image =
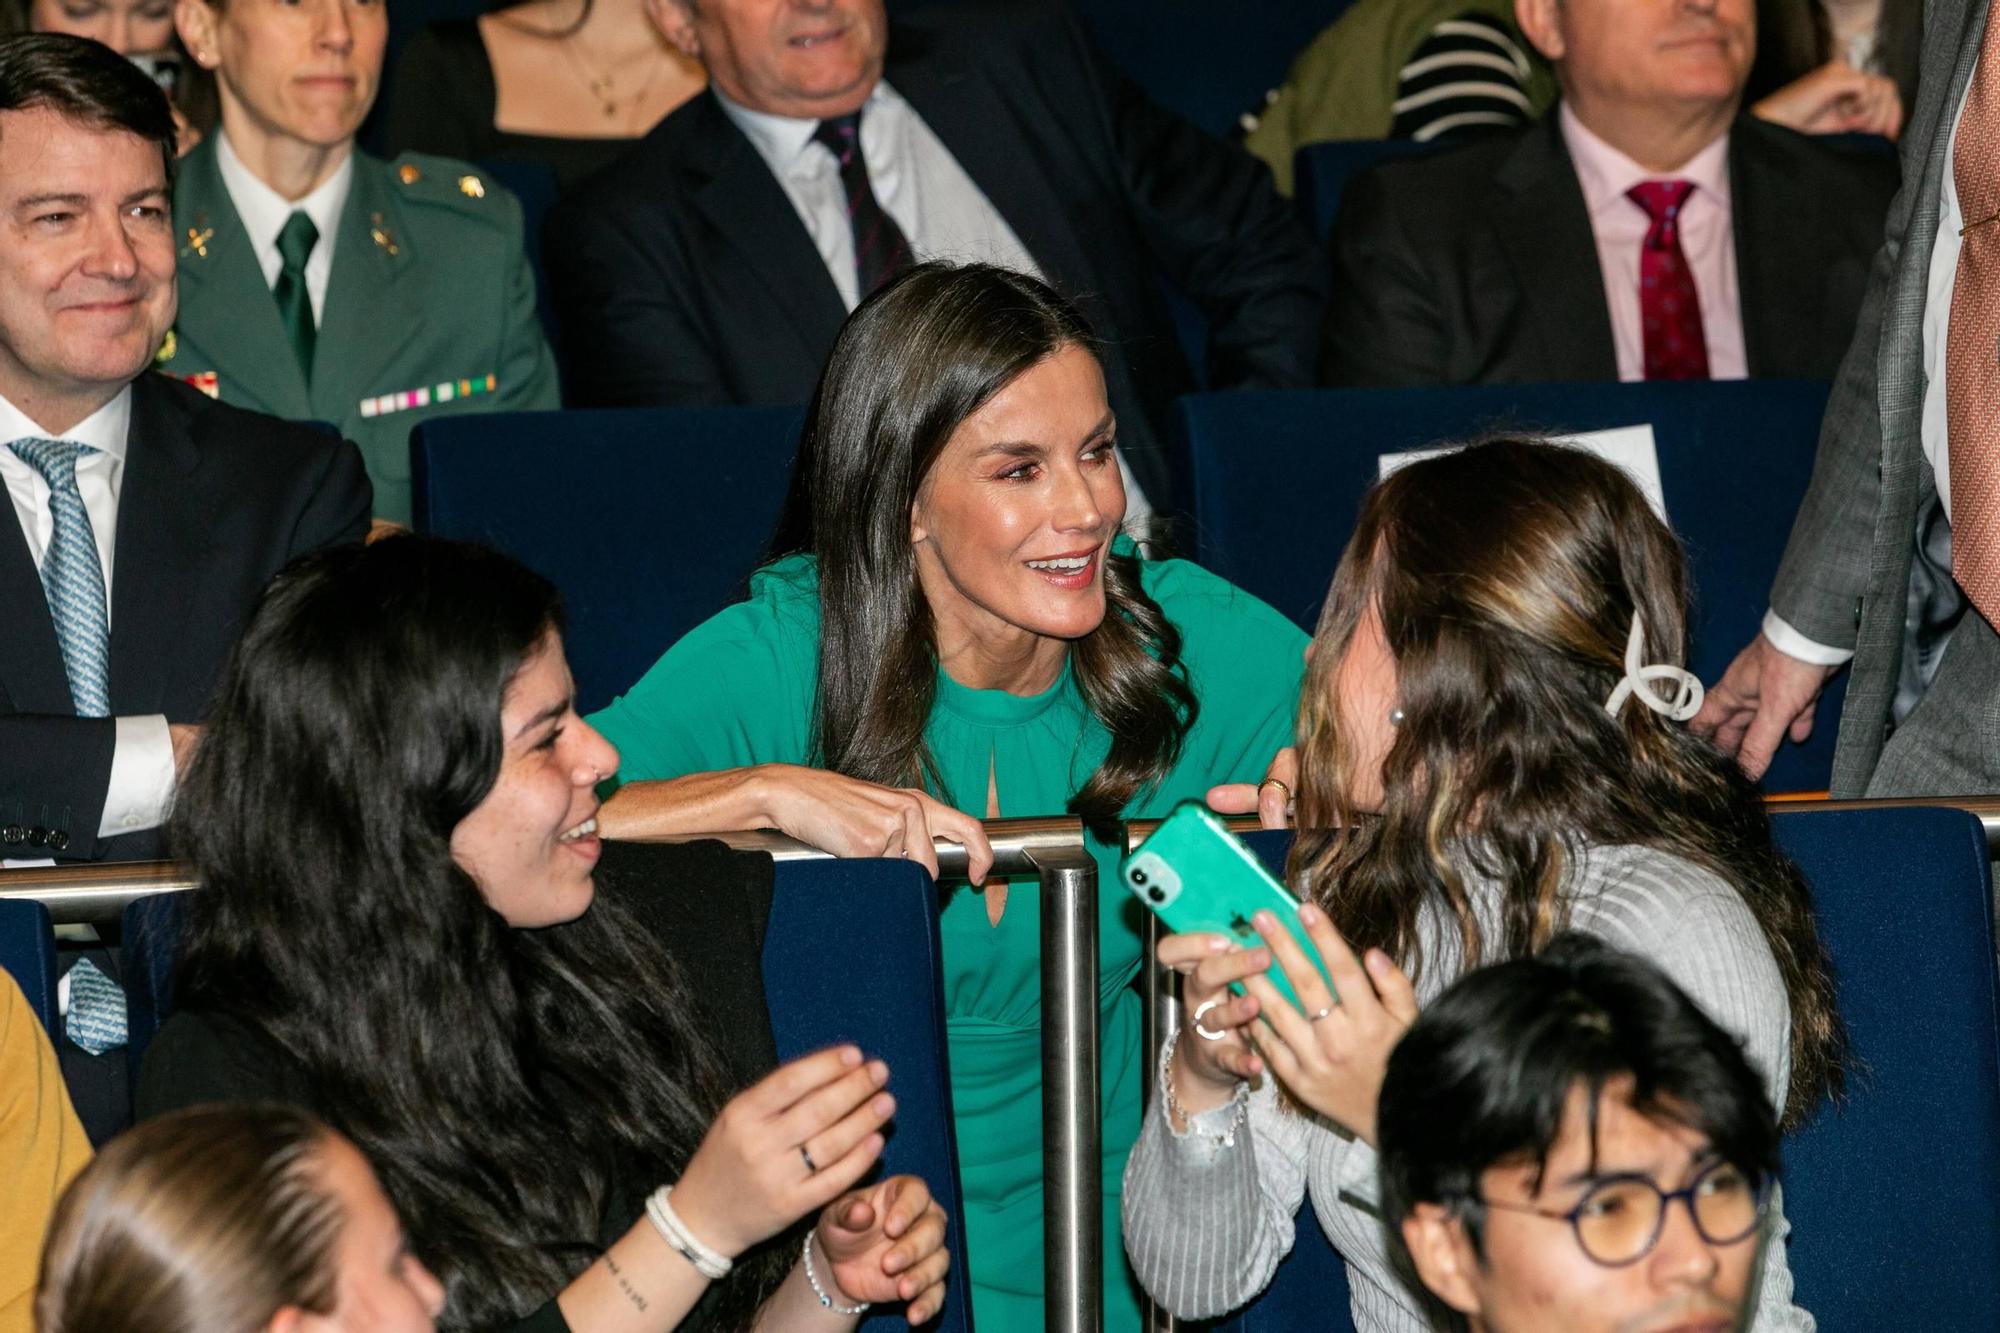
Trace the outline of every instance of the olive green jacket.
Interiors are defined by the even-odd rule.
[[[1402,69],[1437,24],[1468,14],[1490,15],[1514,27],[1514,0],[1357,0],[1337,21],[1325,28],[1300,55],[1244,140],[1246,148],[1270,166],[1281,193],[1292,194],[1294,154],[1303,145],[1330,140],[1379,140],[1387,137],[1395,119],[1393,107]],[[1533,62],[1527,90],[1537,116],[1554,102],[1557,91],[1550,68],[1523,43]]]
[[[560,406],[554,360],[537,317],[535,283],[524,253],[522,213],[515,197],[462,162],[413,153],[389,162],[356,151],[353,181],[338,228],[326,296],[319,316],[310,387],[292,351],[272,293],[224,185],[212,136],[182,160],[175,193],[180,313],[159,357],[157,368],[195,384],[226,402],[281,417],[329,423],[360,447],[375,492],[374,515],[405,524],[411,518],[409,432],[421,420],[444,413]]]

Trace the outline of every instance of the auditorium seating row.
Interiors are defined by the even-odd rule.
[[[1652,427],[1666,509],[1691,558],[1694,590],[1692,669],[1711,683],[1757,631],[1789,527],[1810,475],[1828,389],[1823,382],[1742,381],[1202,394],[1179,400],[1171,447],[1191,556],[1310,628],[1365,491],[1377,476],[1380,455],[1499,430],[1571,433],[1641,425]],[[440,417],[419,425],[412,440],[416,525],[423,530],[490,541],[556,581],[570,608],[568,651],[583,709],[598,708],[629,686],[681,635],[744,593],[779,510],[803,412],[793,408],[686,408]],[[1810,740],[1783,748],[1765,781],[1771,791],[1823,791],[1828,785],[1845,676],[1827,690]]]
[[[1979,815],[1960,809],[1868,805],[1784,810],[1773,818],[1780,844],[1807,874],[1832,959],[1855,1058],[1846,1096],[1786,1140],[1785,1157],[1791,1264],[1800,1300],[1827,1329],[1984,1327],[2000,1302],[2000,1058],[1988,835]],[[790,1057],[835,1041],[853,1041],[890,1062],[900,1104],[887,1169],[922,1172],[955,1217],[959,1195],[949,1093],[935,886],[907,861],[781,861],[764,957],[765,982],[780,1055]],[[1270,1290],[1220,1327],[1250,1331],[1346,1328],[1345,1278],[1339,1261],[1307,1214]],[[124,933],[134,1062],[172,1004],[171,967],[184,895],[140,897],[126,911]],[[46,912],[38,902],[0,899],[0,959],[53,1026],[53,949]],[[970,1328],[970,1307],[958,1265],[942,1328]],[[1281,869],[1290,834],[1252,833],[1249,841],[1271,866]]]

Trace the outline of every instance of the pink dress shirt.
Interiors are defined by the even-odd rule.
[[[1650,172],[1587,129],[1565,102],[1559,106],[1559,124],[1583,194],[1598,253],[1621,381],[1644,380],[1644,351],[1639,294],[1641,247],[1651,224],[1647,212],[1625,194],[1634,185],[1646,180],[1690,180],[1696,187],[1680,214],[1680,237],[1700,301],[1710,374],[1716,380],[1748,377],[1731,214],[1731,192],[1727,161],[1727,133],[1699,152],[1676,173]]]

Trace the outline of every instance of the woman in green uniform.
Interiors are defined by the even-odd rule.
[[[1092,828],[1101,871],[1112,869],[1116,821],[1158,815],[1222,782],[1257,780],[1271,754],[1291,739],[1306,636],[1266,605],[1187,562],[1143,560],[1120,529],[1126,507],[1101,370],[1081,315],[1040,281],[995,267],[923,265],[883,288],[848,319],[814,396],[800,462],[811,508],[812,550],[778,559],[753,577],[750,597],[687,635],[627,694],[590,720],[624,753],[623,786],[599,817],[607,836],[773,826],[840,854],[933,860],[932,836],[969,843],[977,880],[990,860],[976,818],[1080,813]],[[1031,886],[994,882],[947,896],[942,921],[952,1077],[976,1323],[990,1332],[1043,1326],[1038,903]],[[1106,874],[1100,879],[1107,1326],[1137,1328],[1137,1296],[1121,1255],[1118,1188],[1141,1100],[1138,910]]]

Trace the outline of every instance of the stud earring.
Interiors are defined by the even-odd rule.
[[[1389,711],[1389,721],[1392,726],[1401,726],[1405,720],[1405,714],[1403,710],[1398,707]]]

